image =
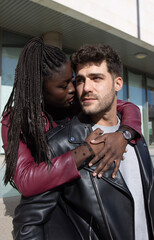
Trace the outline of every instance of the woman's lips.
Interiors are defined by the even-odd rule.
[[[69,103],[74,101],[74,97],[73,97],[68,100],[67,101],[68,103],[69,101]]]

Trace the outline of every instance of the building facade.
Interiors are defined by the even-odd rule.
[[[139,106],[142,118],[142,131],[147,141],[152,157],[154,154],[154,30],[153,26],[154,18],[154,0],[148,0],[79,0],[77,1],[69,0],[0,0],[0,114],[2,112],[13,86],[14,78],[14,73],[20,52],[27,41],[33,37],[43,35],[46,42],[62,47],[65,52],[69,55],[85,43],[101,43],[110,45],[120,53],[124,67],[123,75],[124,83],[124,87],[119,93],[118,98],[132,102]],[[5,167],[3,167],[4,155],[1,138],[0,139],[0,209],[2,209],[0,219],[0,233],[4,235],[3,239],[8,240],[12,239],[11,232],[12,227],[11,224],[13,214],[13,210],[19,199],[20,194],[9,186],[3,186],[3,179]]]

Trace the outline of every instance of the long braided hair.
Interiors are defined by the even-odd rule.
[[[50,153],[44,132],[44,123],[42,115],[44,111],[44,103],[42,91],[43,85],[43,76],[52,76],[53,72],[58,70],[67,60],[65,53],[57,47],[52,46],[45,44],[42,39],[37,37],[29,41],[23,49],[18,62],[15,72],[15,79],[13,89],[8,101],[5,107],[3,112],[3,116],[8,117],[8,124],[9,128],[8,132],[7,147],[5,157],[6,170],[4,178],[4,184],[6,185],[8,182],[13,183],[13,177],[15,172],[17,161],[19,142],[21,140],[26,143],[35,159],[35,162],[39,164],[42,160],[48,163],[49,167],[51,164]],[[52,117],[46,113],[49,121],[52,126]]]

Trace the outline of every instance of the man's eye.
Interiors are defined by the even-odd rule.
[[[101,80],[103,78],[96,76],[98,77],[93,77],[93,80]]]
[[[81,78],[77,78],[76,81],[77,84],[83,82],[85,80]]]

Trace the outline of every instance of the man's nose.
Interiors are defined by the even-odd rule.
[[[92,81],[91,81],[88,79],[86,79],[84,83],[83,90],[86,92],[91,92],[92,90]]]

